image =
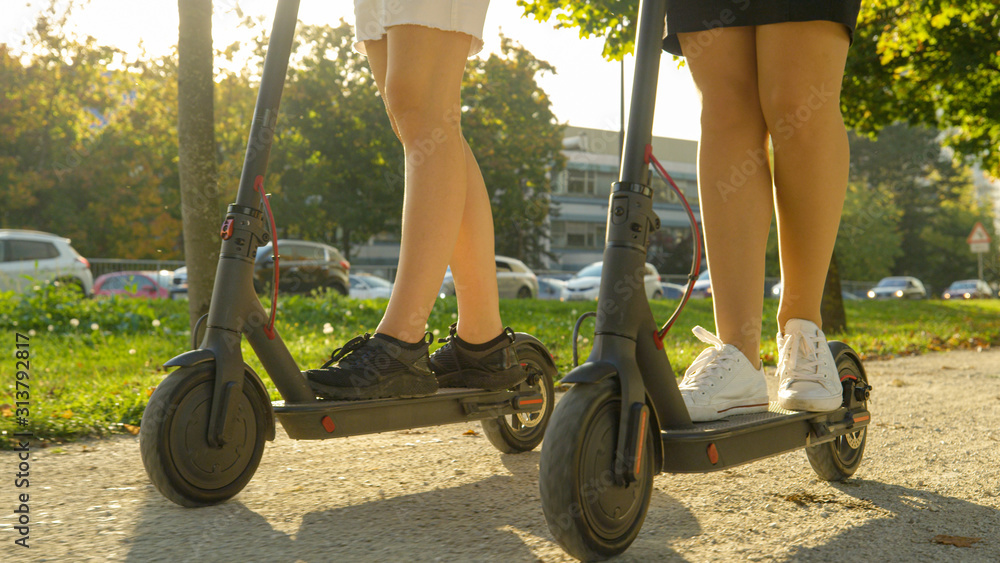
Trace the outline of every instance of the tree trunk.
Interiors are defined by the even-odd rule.
[[[192,326],[197,319],[208,311],[220,251],[219,230],[220,220],[215,149],[213,99],[212,0],[178,0],[179,18],[178,62],[178,120],[179,166],[185,262],[188,269],[189,310]]]
[[[836,258],[836,251],[832,256],[827,275],[821,307],[822,320],[824,333],[828,335],[846,332],[847,328],[846,315],[844,307],[840,276]]]

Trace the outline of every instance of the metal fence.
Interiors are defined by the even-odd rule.
[[[104,274],[121,271],[156,271],[165,270],[172,271],[186,264],[183,260],[133,260],[117,259],[89,258],[90,268],[94,278]]]

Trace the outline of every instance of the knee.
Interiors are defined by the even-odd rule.
[[[795,84],[772,88],[765,92],[760,92],[761,106],[773,139],[777,143],[795,136],[799,142],[810,136],[810,132],[820,130],[830,123],[838,123],[842,125],[842,117],[840,107],[840,92],[839,85],[833,86],[821,82],[817,84]]]
[[[701,124],[703,132],[710,135],[714,133],[724,134],[728,137],[746,135],[761,137],[766,133],[766,125],[757,96],[753,94],[752,86],[745,87],[738,84],[732,84],[722,88],[718,88],[713,91],[702,92],[702,105]]]
[[[404,143],[429,138],[447,136],[451,130],[458,130],[461,110],[457,95],[446,97],[417,83],[403,79],[387,77],[385,89],[385,102],[394,123],[397,135]]]

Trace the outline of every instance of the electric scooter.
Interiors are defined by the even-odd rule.
[[[176,367],[155,390],[142,417],[140,436],[141,459],[152,482],[166,498],[183,506],[203,506],[221,502],[237,494],[250,480],[259,464],[265,442],[275,439],[277,419],[291,439],[324,439],[478,420],[491,443],[505,454],[531,450],[540,444],[554,405],[553,380],[557,372],[552,357],[541,342],[526,333],[515,333],[515,348],[528,380],[509,390],[444,389],[428,397],[355,401],[318,400],[277,331],[275,313],[278,294],[280,249],[277,245],[275,222],[263,184],[297,20],[299,0],[279,0],[265,61],[236,202],[230,204],[221,229],[222,246],[209,312],[192,329],[192,349],[166,362],[164,367]],[[256,248],[269,242],[274,244],[274,274],[270,312],[265,312],[252,284]],[[283,399],[272,403],[261,379],[242,358],[241,341],[245,337]]]
[[[664,337],[673,318],[661,329],[655,324],[642,284],[650,234],[660,226],[652,207],[650,165],[664,173],[651,152],[651,135],[666,7],[664,0],[641,0],[637,34],[635,76],[619,179],[611,188],[604,260],[592,350],[586,362],[572,370],[561,382],[574,384],[553,411],[540,459],[540,489],[543,511],[551,533],[568,554],[583,560],[597,560],[623,553],[638,535],[649,506],[654,474],[712,472],[802,448],[818,476],[828,481],[843,480],[853,474],[861,462],[870,418],[867,403],[871,389],[858,354],[842,342],[829,342],[843,384],[843,405],[833,413],[788,412],[771,403],[767,412],[738,416],[708,423],[692,423],[664,348]],[[695,257],[701,256],[695,224]],[[683,300],[690,296],[694,274]]]

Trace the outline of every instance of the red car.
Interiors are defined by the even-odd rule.
[[[101,275],[94,283],[94,296],[111,296],[115,295],[125,297],[150,298],[169,298],[170,294],[169,288],[171,283],[172,273],[167,271],[158,272],[154,271],[122,271]]]

